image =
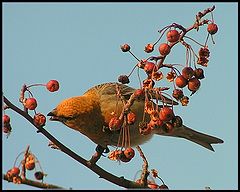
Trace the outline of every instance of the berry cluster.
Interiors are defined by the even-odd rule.
[[[151,56],[145,59],[139,59],[132,53],[130,45],[126,44],[121,45],[120,47],[123,52],[128,52],[138,61],[129,75],[121,75],[118,77],[118,81],[123,84],[127,84],[131,81],[129,78],[135,69],[138,69],[138,77],[140,86],[129,100],[132,99],[145,98],[145,106],[144,113],[150,116],[150,121],[146,121],[145,114],[143,120],[138,124],[140,134],[144,135],[148,135],[155,129],[160,129],[159,131],[170,133],[177,127],[181,127],[183,123],[182,117],[174,114],[173,105],[180,103],[184,106],[189,105],[189,97],[184,90],[187,89],[191,96],[200,89],[201,84],[201,80],[205,78],[204,69],[198,66],[207,67],[208,65],[210,53],[207,43],[208,43],[208,38],[211,34],[213,44],[213,36],[218,30],[218,26],[214,23],[212,11],[215,8],[207,10],[198,13],[195,24],[188,28],[176,23],[166,26],[163,29],[159,30],[160,36],[155,43],[149,43],[144,47],[144,51],[148,54],[154,52],[156,45],[157,47],[158,56]],[[109,126],[110,131],[116,131],[129,133],[129,124],[134,124],[136,118],[136,114],[132,113],[130,106],[129,109],[123,118],[114,116],[110,121]],[[182,45],[186,51],[186,64],[169,64],[165,63],[165,58],[171,54],[171,51],[176,44]],[[194,39],[186,35],[191,30],[195,29],[198,31],[199,27],[203,26],[207,24],[207,37],[204,45],[198,42]],[[166,93],[171,87],[167,86],[161,86],[164,78],[170,83],[172,84],[172,94]],[[197,55],[192,46],[185,40],[190,40],[200,46]],[[127,147],[124,141],[129,139],[130,135],[126,135],[127,139],[122,136],[122,140],[118,145],[124,148],[129,147],[130,143]],[[144,80],[140,80],[139,70],[143,70],[147,76]],[[210,20],[207,19],[201,20],[207,13],[211,13],[212,19]],[[162,43],[158,44],[158,43],[165,34],[166,39]],[[117,95],[121,95],[121,91],[117,90]],[[166,75],[164,69],[168,70],[167,71]],[[172,99],[169,99],[165,96],[168,96]]]
[[[20,184],[22,183],[22,178],[25,178],[26,172],[26,171],[30,171],[35,170],[35,171],[34,175],[36,180],[43,180],[44,176],[46,176],[46,175],[42,170],[40,163],[34,154],[29,151],[26,153],[25,152],[21,152],[17,157],[14,163],[14,167],[7,171],[6,175],[8,179],[13,181],[13,183]],[[19,166],[16,166],[16,163],[18,159],[23,153],[25,153],[25,154],[22,160],[21,161]],[[36,170],[36,166],[37,164],[40,169],[41,170]],[[21,172],[20,170],[21,167]]]
[[[203,15],[199,14],[199,20],[197,20],[198,25],[195,24],[192,28],[185,28],[178,24],[174,23],[159,30],[160,36],[158,40],[154,43],[148,43],[143,50],[147,53],[152,53],[158,42],[160,41],[164,34],[166,34],[166,41],[160,44],[158,48],[159,55],[155,56],[151,56],[146,59],[138,59],[131,51],[131,47],[127,44],[121,45],[121,50],[124,52],[128,52],[135,57],[138,61],[129,75],[119,75],[118,81],[123,84],[127,84],[130,82],[129,77],[136,68],[143,70],[147,76],[147,78],[140,82],[140,88],[134,93],[136,97],[145,96],[145,111],[150,117],[150,122],[142,121],[139,125],[139,132],[144,135],[150,134],[152,130],[161,128],[163,131],[170,132],[175,128],[182,126],[182,120],[180,116],[174,115],[173,106],[175,102],[180,102],[183,106],[187,106],[189,102],[189,97],[184,92],[185,86],[191,92],[190,96],[191,96],[198,91],[201,85],[201,80],[205,78],[203,69],[196,65],[200,65],[204,67],[208,67],[210,52],[207,45],[208,35],[213,35],[218,31],[218,27],[214,22],[212,13],[211,11],[212,20],[200,20]],[[177,44],[182,44],[186,50],[186,64],[168,64],[164,63],[166,57],[170,54],[172,49]],[[198,27],[207,24],[207,31],[208,33],[205,45],[199,43],[191,37],[186,36],[187,32],[195,28],[198,30]],[[157,86],[157,83],[161,81],[164,77],[170,82],[172,82],[173,87],[172,94],[169,94],[164,92],[171,88],[168,87]],[[190,44],[185,41],[189,39],[201,46],[197,55]],[[121,129],[122,125],[119,120],[118,125],[116,121],[117,130]],[[170,70],[165,76],[162,69],[165,68]],[[164,95],[170,96],[172,100],[172,103],[165,98]],[[157,104],[161,99],[162,105]],[[182,66],[181,70],[177,69]]]
[[[35,84],[28,86],[24,85],[21,91],[20,98],[19,100],[23,105],[26,112],[29,110],[33,110],[35,114],[34,113],[33,121],[36,126],[41,127],[39,126],[44,126],[46,122],[46,117],[42,113],[38,113],[37,114],[36,109],[38,105],[36,98],[34,98],[32,92],[30,91],[30,87],[37,86],[42,86],[46,87],[47,90],[51,92],[54,92],[59,90],[59,84],[57,80],[51,80],[46,84]],[[3,128],[3,132],[9,136],[11,132],[12,129],[10,123],[10,118],[8,115],[4,115],[3,118],[3,123],[4,121]],[[25,94],[26,90],[29,94],[29,98],[25,98]],[[7,105],[4,109],[8,109]]]

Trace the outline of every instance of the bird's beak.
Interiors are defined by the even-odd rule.
[[[47,116],[50,116],[50,119],[48,120],[53,121],[60,121],[60,120],[56,115],[56,109],[53,109],[52,111],[47,114]]]

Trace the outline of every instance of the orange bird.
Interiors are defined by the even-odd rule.
[[[81,96],[72,97],[64,100],[58,104],[56,108],[51,111],[47,116],[51,116],[50,120],[61,122],[70,128],[78,131],[89,138],[95,143],[105,148],[109,145],[114,146],[118,146],[123,143],[124,135],[121,129],[117,131],[108,129],[110,120],[115,116],[119,117],[122,111],[124,104],[136,90],[136,89],[130,87],[123,84],[115,83],[105,83],[103,84],[92,87]],[[223,140],[203,133],[198,132],[183,125],[179,127],[174,127],[172,131],[168,132],[161,128],[153,129],[147,134],[141,134],[139,130],[139,124],[145,117],[145,121],[149,121],[150,119],[149,115],[145,111],[145,104],[146,98],[142,97],[135,100],[129,109],[136,115],[136,119],[134,123],[127,126],[128,128],[125,134],[128,132],[127,141],[130,146],[135,146],[143,144],[152,138],[154,134],[166,136],[170,136],[184,138],[200,145],[214,152],[214,150],[211,144],[223,143]],[[164,96],[164,102],[171,104],[178,104]],[[117,87],[118,87],[121,97],[119,97]]]

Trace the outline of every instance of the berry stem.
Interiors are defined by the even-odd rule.
[[[133,68],[128,76],[129,78],[131,75],[138,65],[136,64]]]
[[[30,85],[26,87],[27,89],[31,87],[38,86],[46,86],[46,84],[34,84]]]
[[[158,39],[153,45],[154,46],[158,43],[164,34],[171,26],[172,25],[168,26],[167,26],[157,32],[161,33],[163,30],[163,32]]]
[[[140,62],[140,60],[129,50],[128,52],[138,61]]]
[[[157,178],[161,180],[162,184],[165,185],[164,181],[161,179],[162,178],[157,175]]]
[[[187,36],[184,36],[184,38],[187,38],[191,40],[197,44],[203,47],[207,46],[205,45],[203,45],[198,42],[192,38]]]
[[[209,32],[206,39],[204,46],[205,44],[204,48],[206,46],[208,41],[209,36]]]
[[[213,35],[211,35],[211,39],[213,44],[215,44],[215,42],[213,38]]]
[[[24,151],[20,153],[19,153],[14,162],[14,167],[15,167],[17,160],[21,154],[22,155],[24,152]]]

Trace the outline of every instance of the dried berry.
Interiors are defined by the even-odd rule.
[[[130,82],[128,76],[126,75],[121,75],[118,77],[118,81],[122,83],[123,84],[128,84]]]
[[[127,120],[128,124],[132,125],[133,124],[134,124],[136,120],[136,116],[135,113],[131,112],[130,111],[127,115]]]
[[[155,83],[152,79],[145,79],[143,82],[143,88],[147,88],[150,89],[154,87]]]
[[[199,57],[197,61],[197,65],[198,64],[202,66],[207,67],[208,65],[209,60],[205,57]]]
[[[204,75],[204,70],[200,68],[198,68],[194,70],[194,76],[199,79],[201,79],[205,78]]]
[[[120,129],[122,125],[122,121],[118,118],[116,117],[115,117],[111,118],[111,119],[108,126],[110,127],[108,128],[112,131],[116,131]]]
[[[119,150],[113,150],[115,151],[111,151],[108,156],[109,159],[115,161],[115,160],[119,160],[120,158],[121,155],[122,157],[123,151]]]
[[[40,171],[38,171],[34,173],[35,178],[38,180],[42,180],[44,176],[44,173]]]
[[[172,82],[176,76],[176,73],[172,71],[170,72],[168,72],[166,77],[169,82]]]
[[[210,52],[208,48],[206,47],[201,47],[198,53],[199,55],[199,57],[207,57],[207,59],[210,55]]]
[[[189,102],[189,98],[187,96],[183,96],[180,100],[180,101],[182,105],[183,106],[187,106]]]
[[[180,89],[174,89],[172,95],[176,100],[180,100],[184,95],[182,90]]]
[[[153,72],[152,77],[154,80],[158,81],[162,79],[163,79],[163,73],[161,72]]]

